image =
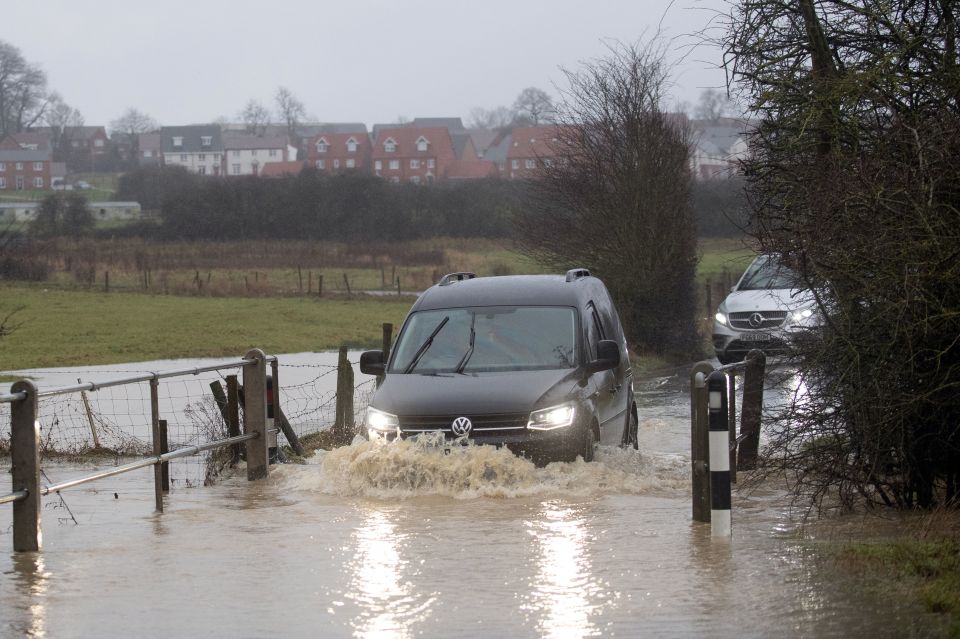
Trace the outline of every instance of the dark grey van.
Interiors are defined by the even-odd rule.
[[[365,427],[370,438],[391,440],[442,431],[447,439],[505,446],[540,463],[556,460],[592,459],[596,442],[637,446],[637,412],[633,397],[632,373],[624,331],[605,285],[584,269],[574,269],[563,275],[532,275],[477,278],[473,273],[452,273],[422,294],[410,310],[387,363],[382,351],[366,351],[361,358],[362,373],[386,376],[367,409]]]

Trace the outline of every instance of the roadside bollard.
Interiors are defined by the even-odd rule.
[[[712,372],[707,380],[709,415],[709,454],[711,497],[711,533],[713,537],[729,537],[731,533],[731,489],[727,395],[727,384],[726,375],[721,371]]]

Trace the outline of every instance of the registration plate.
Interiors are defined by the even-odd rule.
[[[756,342],[769,341],[772,339],[771,334],[759,332],[754,333],[741,333],[740,338],[741,341],[750,342]]]

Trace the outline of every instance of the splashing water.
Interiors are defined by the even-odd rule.
[[[368,441],[359,437],[350,445],[327,452],[319,451],[313,462],[305,467],[286,467],[281,473],[282,481],[289,482],[292,488],[342,496],[355,496],[382,499],[400,499],[425,496],[441,496],[459,499],[470,499],[483,497],[510,498],[549,495],[581,496],[603,493],[623,493],[636,494],[684,489],[688,484],[688,461],[681,456],[642,454],[635,450],[601,446],[597,449],[596,462],[586,463],[579,459],[570,463],[555,462],[541,468],[503,448],[476,445],[452,446],[439,434],[394,442]]]

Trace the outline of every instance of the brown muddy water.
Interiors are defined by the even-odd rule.
[[[277,465],[267,480],[248,484],[241,473],[210,487],[175,488],[167,498],[165,514],[153,514],[152,472],[144,470],[83,486],[44,500],[44,551],[12,554],[10,506],[0,507],[0,636],[59,637],[615,637],[893,637],[938,635],[939,620],[850,575],[820,551],[820,541],[801,529],[783,492],[773,488],[735,495],[733,539],[711,540],[709,526],[690,521],[688,401],[681,373],[646,381],[637,389],[641,412],[641,452],[602,447],[596,463],[553,464],[541,470],[506,451],[477,447],[450,452],[424,443],[379,444],[363,442],[312,458],[307,465]],[[58,464],[45,467],[51,482],[84,474],[92,465]]]

